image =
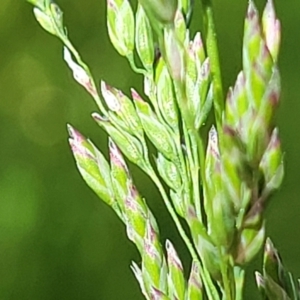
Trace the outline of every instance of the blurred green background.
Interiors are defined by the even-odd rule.
[[[90,113],[97,109],[90,97],[72,78],[71,73],[62,59],[62,47],[60,41],[43,31],[34,19],[31,6],[24,1],[1,0],[0,11],[0,231],[0,300],[106,299],[112,300],[125,299],[143,299],[129,267],[131,260],[140,261],[136,248],[126,239],[124,227],[110,209],[106,206],[90,191],[77,173],[67,140],[66,124],[70,123],[95,142],[107,154],[107,138],[90,117]],[[300,1],[277,0],[276,4],[278,15],[281,20],[283,33],[280,63],[282,78],[282,100],[278,119],[284,148],[286,152],[286,176],[282,188],[271,201],[267,214],[267,231],[280,251],[288,268],[300,277],[300,217],[300,129]],[[142,87],[141,77],[134,75],[125,60],[119,57],[108,41],[105,24],[105,0],[59,0],[59,4],[65,13],[65,22],[68,27],[70,37],[86,62],[90,65],[97,82],[102,79],[128,93],[130,86]],[[241,66],[241,39],[247,0],[215,0],[216,18],[225,89],[232,85]],[[137,170],[132,168],[138,186],[158,216],[163,240],[167,237],[174,241],[183,260],[188,266],[189,260],[187,253],[177,235],[154,186]],[[246,287],[247,299],[257,298],[253,291],[253,269],[259,268],[260,256],[249,268]],[[260,12],[265,1],[255,0]],[[199,10],[194,15],[194,26],[200,18]]]

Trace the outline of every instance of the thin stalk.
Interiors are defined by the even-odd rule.
[[[187,167],[186,162],[184,158],[182,147],[179,136],[175,134],[175,136],[174,138],[176,146],[179,159],[178,163],[180,170],[181,176],[182,174],[182,179],[184,187],[184,188],[188,189],[185,191],[188,193],[189,197],[189,202],[192,195],[191,192],[191,188],[189,182],[190,182],[190,178],[188,173],[187,171]],[[178,133],[179,135],[179,132]]]
[[[61,34],[57,35],[58,37],[63,43],[71,52],[80,66],[83,67],[90,77],[92,85],[94,90],[97,91],[97,90],[95,82],[91,73],[88,67],[81,58],[75,47],[73,45],[68,38],[67,35],[59,33]],[[92,95],[102,114],[106,115],[107,117],[107,111],[104,106],[98,93],[98,91],[97,93]],[[57,26],[56,22],[52,22],[52,25],[56,28],[56,32],[61,32],[61,28]],[[51,9],[48,5],[47,9],[51,11]]]
[[[222,114],[224,110],[224,96],[222,84],[221,71],[219,57],[218,47],[214,20],[213,13],[212,0],[201,0],[203,8],[203,15],[204,23],[206,27],[206,43],[208,56],[210,60],[211,68],[211,72],[213,77],[214,99],[214,105],[215,117],[219,135],[221,134],[222,122]]]
[[[193,193],[194,199],[193,199],[195,206],[197,217],[200,221],[202,223],[201,203],[200,192],[199,171],[199,164],[198,149],[197,144],[193,138],[191,138],[191,136],[184,123],[183,124],[183,133],[185,138],[187,150],[187,154],[191,171],[191,176],[193,188]]]
[[[221,260],[220,263],[220,267],[222,278],[223,286],[226,299],[227,300],[233,300],[232,298],[232,294],[230,286],[230,280],[228,276],[228,255],[224,254],[222,250],[222,247],[218,247],[219,252]]]
[[[190,169],[190,175],[192,182],[192,190],[193,200],[195,207],[196,212],[198,219],[202,222],[201,204],[200,193],[199,170],[199,159],[198,155],[197,144],[190,137],[189,132],[194,130],[194,123],[192,118],[190,117],[188,108],[187,107],[187,101],[184,88],[182,84],[183,83],[174,81],[174,87],[177,92],[176,96],[178,105],[181,112],[183,133],[185,143],[186,147],[187,157]]]
[[[197,261],[199,260],[193,245],[192,244],[185,232],[175,211],[159,179],[154,171],[151,166],[148,166],[147,172],[149,176],[155,184],[157,187],[163,199],[168,211],[173,219],[178,230],[180,235],[184,241],[188,248],[192,257],[192,259]]]
[[[197,155],[198,159],[198,166],[200,170],[200,177],[203,188],[204,188],[206,183],[205,170],[205,152],[204,143],[201,137],[197,131],[195,130],[190,130],[189,133],[190,138],[194,146],[193,148],[194,154],[195,155]]]
[[[79,54],[75,48],[69,40],[63,37],[61,37],[62,40],[64,44],[71,52],[80,66],[83,67],[90,77],[92,81],[93,88],[97,91],[96,85],[94,81],[93,77],[89,70],[87,66],[82,60]],[[104,114],[106,117],[107,115],[107,111],[104,106],[98,93],[96,95],[92,95],[102,114]]]
[[[143,69],[136,66],[133,53],[132,52],[130,53],[126,56],[131,68],[132,68],[132,70],[138,74],[143,74],[141,75],[147,76],[147,71]]]
[[[242,300],[243,298],[244,278],[245,280],[245,270],[238,266],[235,266],[234,269],[234,275],[236,290],[236,295],[235,300]]]
[[[181,237],[185,243],[192,257],[193,261],[196,261],[199,265],[200,273],[205,285],[207,294],[209,300],[214,300],[219,299],[218,293],[211,279],[209,274],[205,271],[195,250],[193,245],[190,240],[183,228],[177,215],[159,179],[153,169],[149,163],[147,170],[148,175],[153,181],[157,187],[163,199],[168,211],[170,214],[174,222]]]
[[[202,0],[203,12],[204,23],[206,27],[206,43],[208,56],[210,60],[212,77],[213,77],[213,92],[214,96],[213,99],[215,116],[218,133],[220,143],[222,140],[222,115],[224,111],[224,96],[222,84],[221,72],[217,40],[216,36],[216,32],[213,13],[212,0]],[[232,299],[231,293],[230,282],[228,276],[228,258],[222,255],[222,251],[219,246],[219,251],[221,259],[220,267],[222,276],[224,290],[226,298],[228,300]],[[205,173],[201,176],[205,179]]]

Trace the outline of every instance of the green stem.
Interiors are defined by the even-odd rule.
[[[195,130],[190,130],[189,134],[193,144],[195,145],[194,148],[195,156],[196,154],[198,158],[198,162],[197,162],[200,169],[200,177],[203,189],[204,189],[206,184],[205,167],[205,153],[204,142],[201,137],[199,133]]]
[[[222,83],[219,56],[217,40],[213,14],[212,1],[210,0],[202,0],[203,9],[203,13],[204,23],[206,27],[206,36],[207,50],[210,61],[211,68],[211,72],[213,77],[214,99],[214,106],[216,122],[219,134],[221,134],[222,122],[222,116],[224,109],[224,97]]]
[[[190,167],[190,170],[193,189],[193,203],[194,201],[196,211],[197,219],[202,223],[201,203],[200,192],[199,170],[199,166],[198,147],[197,143],[187,128],[186,124],[183,121],[183,132],[187,149],[187,155]]]
[[[178,164],[180,173],[181,173],[184,190],[184,193],[187,193],[188,197],[188,201],[191,202],[192,192],[191,193],[190,178],[189,174],[190,175],[187,170],[188,168],[187,163],[184,156],[182,147],[179,134],[179,130],[177,134],[176,132],[175,135],[174,139],[176,142],[176,146],[178,154],[179,159]]]
[[[198,262],[198,257],[194,248],[194,247],[185,232],[174,209],[159,179],[155,173],[151,166],[149,166],[148,169],[148,174],[155,184],[161,194],[168,211],[173,219],[178,230],[181,236],[188,248],[191,254],[193,260],[197,260]]]
[[[199,270],[203,281],[206,288],[207,295],[209,300],[218,300],[219,298],[218,294],[209,274],[205,268],[204,269],[197,254],[192,243],[184,230],[176,213],[159,179],[150,164],[148,164],[147,173],[157,187],[163,199],[168,211],[170,214],[174,222],[181,237],[185,243],[192,257],[193,261],[196,261],[199,265]]]
[[[131,53],[133,52],[129,53],[126,57],[129,63],[131,68],[132,68],[132,70],[138,74],[143,74],[141,75],[147,76],[147,71],[143,69],[136,66],[134,59],[133,53]]]
[[[79,54],[75,48],[72,44],[67,38],[63,37],[61,37],[61,39],[66,47],[68,48],[76,60],[79,65],[87,72],[91,80],[92,85],[94,90],[97,91],[96,85],[93,77],[88,67],[82,60]],[[92,95],[102,114],[106,116],[107,116],[107,111],[104,106],[98,93],[94,95]]]
[[[193,205],[195,205],[196,213],[198,218],[202,224],[201,204],[200,193],[199,170],[199,165],[198,146],[194,139],[191,140],[190,131],[194,131],[194,122],[193,118],[190,114],[188,107],[188,102],[186,97],[185,86],[180,82],[174,80],[174,86],[176,94],[177,100],[178,105],[181,113],[182,119],[182,123],[184,139],[186,146],[187,157],[187,161],[189,165],[190,171],[190,176],[192,183],[192,187]]]
[[[232,298],[232,294],[230,282],[228,275],[228,268],[229,264],[228,259],[228,255],[224,253],[223,254],[222,247],[218,247],[220,258],[220,268],[222,276],[222,280],[225,296],[226,298],[224,299],[229,300],[233,300]]]
[[[210,59],[211,71],[213,78],[214,109],[217,128],[218,130],[219,140],[222,145],[222,117],[224,110],[224,96],[222,84],[221,71],[219,57],[218,47],[216,35],[216,31],[214,21],[212,2],[211,0],[202,0],[203,10],[204,23],[206,27],[206,37],[207,51],[209,59]],[[224,292],[227,300],[232,299],[232,293],[230,283],[228,276],[228,257],[223,255],[221,247],[219,247],[219,251],[221,259],[220,269],[221,269]]]
[[[234,275],[236,290],[236,295],[235,300],[242,300],[243,298],[244,278],[245,280],[245,270],[238,266],[235,266],[234,269]]]

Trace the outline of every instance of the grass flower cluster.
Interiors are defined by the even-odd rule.
[[[109,162],[90,140],[69,125],[70,143],[79,172],[90,187],[104,202],[112,208],[125,225],[128,238],[136,245],[141,257],[141,263],[132,263],[131,268],[146,299],[198,300],[243,299],[245,267],[264,246],[263,274],[256,273],[257,285],[263,299],[300,299],[297,284],[290,273],[285,270],[277,251],[270,240],[265,238],[265,220],[264,213],[270,195],[280,187],[284,174],[283,159],[278,130],[274,120],[280,97],[280,76],[277,64],[280,41],[280,23],[276,17],[273,2],[268,0],[261,18],[252,0],[248,4],[245,20],[242,50],[242,69],[225,97],[223,91],[211,0],[202,0],[202,10],[205,27],[202,35],[199,31],[191,38],[189,27],[194,8],[194,0],[139,0],[136,12],[128,0],[107,0],[107,28],[110,39],[117,52],[127,59],[132,69],[144,77],[144,92],[141,96],[134,88],[130,96],[102,81],[99,90],[88,67],[70,41],[63,23],[63,15],[58,5],[49,0],[27,0],[34,5],[34,15],[43,28],[60,39],[64,45],[64,58],[76,81],[84,87],[97,103],[99,110],[91,115],[109,137]],[[126,160],[135,164],[150,177],[157,187],[166,206],[192,258],[192,265],[187,279],[175,246],[168,239],[163,246],[156,219],[132,179]],[[207,137],[205,129],[207,122],[211,126]],[[150,142],[154,147],[154,152],[147,148]],[[188,234],[184,228],[189,228]]]

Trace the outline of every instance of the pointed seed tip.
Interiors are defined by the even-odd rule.
[[[250,0],[248,6],[247,14],[247,18],[251,20],[255,17],[257,16],[257,10],[255,5],[253,1],[251,0]]]
[[[131,88],[131,94],[135,101],[136,100],[141,100],[141,98],[137,91],[133,88]]]
[[[263,288],[265,284],[265,281],[261,273],[257,271],[255,271],[255,275],[256,283],[258,287],[262,287]]]
[[[171,240],[166,239],[165,245],[166,249],[166,250],[170,249],[171,245],[172,245],[170,241]]]
[[[67,130],[69,134],[70,137],[73,137],[73,130],[74,130],[72,126],[68,123],[67,124]]]
[[[116,150],[117,148],[116,144],[115,143],[111,137],[108,138],[109,149],[112,151],[112,150]]]
[[[100,119],[101,119],[101,117],[98,113],[94,112],[91,114],[91,115],[93,119],[97,120],[96,121]]]
[[[91,115],[94,120],[98,122],[104,122],[106,121],[107,123],[108,119],[108,118],[104,116],[102,116],[98,113],[97,112],[93,112]]]
[[[67,124],[67,130],[69,134],[70,139],[74,140],[78,140],[82,138],[83,138],[80,132],[75,129],[74,127],[69,124]]]
[[[273,0],[268,0],[266,6],[267,7],[271,9],[274,9],[274,4]]]

